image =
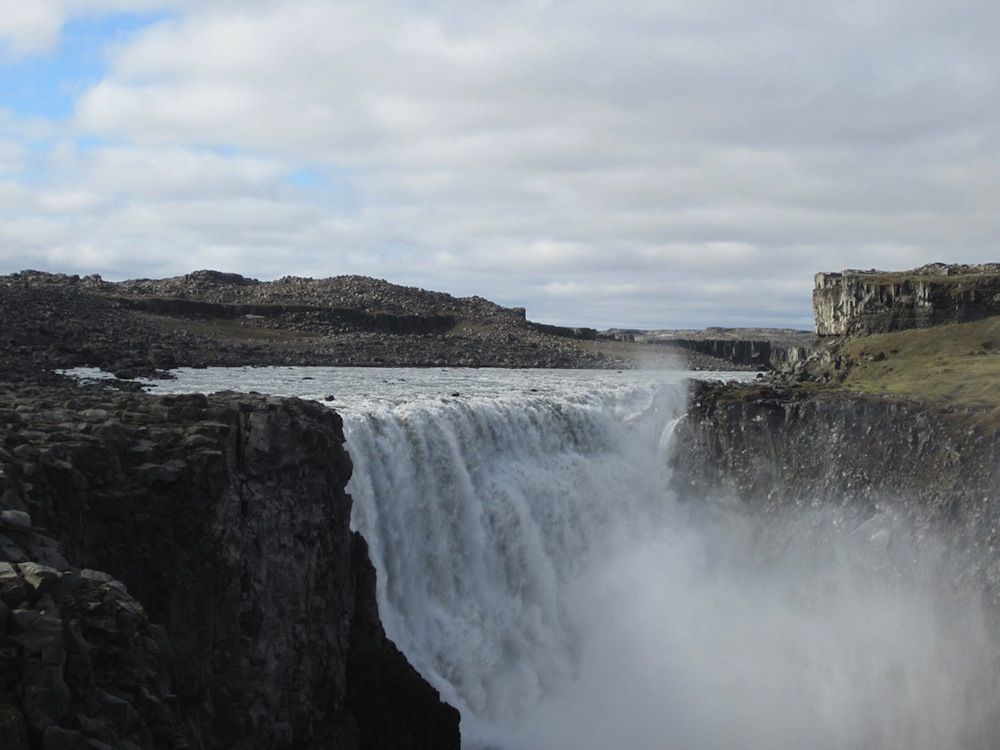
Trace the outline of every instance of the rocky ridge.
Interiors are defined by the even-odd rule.
[[[628,367],[627,360],[596,350],[572,329],[538,329],[525,321],[523,309],[504,308],[480,298],[458,298],[361,277],[341,277],[326,280],[284,279],[274,282],[260,282],[232,274],[204,271],[159,281],[106,282],[96,276],[82,277],[26,271],[0,278],[0,328],[10,355],[0,366],[0,380],[37,381],[37,372],[80,366],[95,366],[132,377],[179,366],[231,366],[248,365],[577,367]]]
[[[160,747],[222,747],[458,748],[458,712],[444,704],[385,636],[376,612],[373,572],[363,539],[349,530],[350,498],[344,490],[351,468],[338,415],[319,405],[296,400],[236,395],[168,397],[62,389],[0,389],[0,744],[5,748]]]
[[[478,296],[457,298],[449,294],[393,284],[384,280],[354,275],[347,275],[321,279],[288,276],[269,282],[244,277],[238,274],[203,270],[181,276],[158,280],[141,279],[115,283],[99,281],[93,277],[88,281],[107,293],[149,298],[171,298],[231,305],[291,305],[359,310],[369,313],[383,313],[420,316],[449,316],[454,319],[481,320],[500,319],[525,320],[525,308],[506,308]]]
[[[734,363],[691,349],[626,344],[591,329],[544,325],[526,320],[524,308],[505,308],[478,297],[461,298],[364,277],[348,276],[317,280],[289,277],[269,283],[214,271],[199,271],[172,279],[108,282],[95,275],[82,277],[27,271],[0,277],[0,344],[6,344],[10,356],[0,362],[0,381],[33,382],[55,369],[94,366],[131,378],[177,367],[271,365],[464,367],[629,368],[651,361],[684,361],[694,369],[732,369]]]

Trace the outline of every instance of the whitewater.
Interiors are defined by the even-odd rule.
[[[352,525],[366,537],[378,576],[378,605],[387,632],[419,671],[462,713],[463,747],[496,750],[812,748],[923,749],[995,747],[998,657],[977,598],[952,586],[946,549],[887,513],[861,516],[829,509],[761,519],[722,499],[688,497],[671,482],[671,467],[680,454],[673,435],[686,410],[691,373],[320,368],[231,368],[177,371],[175,380],[146,382],[154,393],[230,390],[255,391],[317,399],[341,412],[355,471],[348,488],[354,499]]]

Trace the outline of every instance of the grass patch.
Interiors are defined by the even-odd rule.
[[[975,407],[1000,407],[1000,316],[969,323],[951,324],[862,337],[846,342],[843,351],[846,376],[840,385],[848,389],[861,392],[896,395],[934,402]]]

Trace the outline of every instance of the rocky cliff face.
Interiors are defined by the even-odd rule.
[[[699,352],[742,367],[752,367],[758,369],[778,369],[789,366],[806,358],[813,349],[809,346],[782,346],[767,340],[739,339],[711,339],[663,338],[658,343]]]
[[[338,415],[320,406],[295,400],[233,395],[154,398],[138,394],[88,394],[64,390],[0,391],[4,526],[0,539],[0,625],[0,717],[0,736],[3,747],[81,747],[84,741],[147,747],[217,747],[458,748],[458,717],[384,636],[374,600],[374,576],[363,540],[349,530],[350,498],[343,490],[351,471]]]
[[[614,329],[610,333],[622,339],[677,348],[706,355],[722,362],[727,362],[742,368],[769,369],[780,369],[805,359],[820,343],[812,332],[792,329],[736,328],[711,327],[700,330],[673,330],[663,329],[648,331]]]
[[[704,385],[696,387],[690,412],[677,427],[674,478],[680,495],[742,504],[761,513],[783,513],[802,508],[841,508],[865,517],[884,510],[910,518],[918,528],[934,529],[951,541],[951,547],[964,557],[963,574],[969,584],[981,588],[996,611],[1000,610],[1000,466],[995,459],[1000,443],[1000,422],[993,413],[940,410],[900,400],[845,394],[819,394],[803,390],[753,386]]]
[[[968,265],[933,264],[905,272],[855,271],[850,270],[839,273],[821,273],[816,275],[813,300],[818,335],[865,335],[909,328],[921,328],[944,323],[966,322],[1000,314],[1000,264]]]

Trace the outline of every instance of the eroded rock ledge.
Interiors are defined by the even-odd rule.
[[[349,530],[350,500],[344,489],[351,470],[338,415],[319,405],[297,400],[240,395],[160,397],[53,389],[0,390],[0,705],[0,746],[5,748],[152,747],[216,747],[459,748],[458,713],[444,703],[383,634],[374,597],[375,578],[363,540]]]

